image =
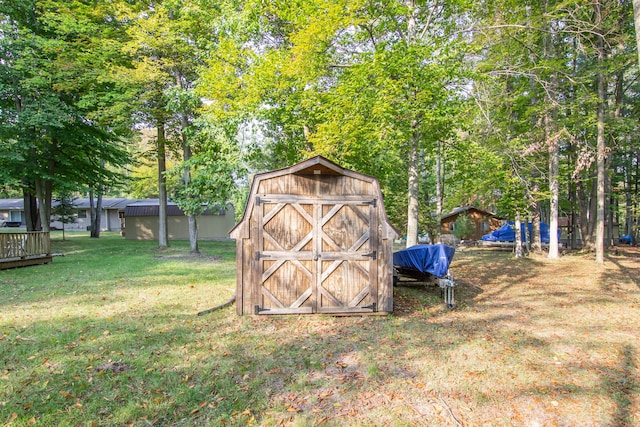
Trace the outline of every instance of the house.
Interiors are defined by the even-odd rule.
[[[236,307],[237,314],[300,314],[321,313],[344,314],[388,313],[393,310],[393,281],[392,270],[393,242],[399,234],[388,221],[379,184],[377,179],[343,168],[322,157],[318,156],[287,168],[258,174],[254,177],[242,219],[231,231],[231,237],[236,239],[237,274]]]
[[[129,204],[137,201],[137,199],[117,198],[103,198],[101,205],[101,218],[100,231],[115,231],[119,232],[122,230],[125,207]],[[88,230],[91,224],[91,206],[89,198],[76,198],[71,202],[76,210],[75,221],[71,223],[64,224],[64,230]],[[57,229],[62,229],[63,225],[54,214],[50,226],[52,230]],[[59,203],[55,201],[51,204],[55,206]],[[94,207],[97,202],[94,198]]]
[[[502,224],[502,219],[495,216],[494,213],[477,208],[473,206],[463,206],[455,209],[441,217],[441,234],[455,234],[456,228],[456,223],[462,216],[466,216],[471,221],[473,231],[471,235],[467,236],[460,236],[464,239],[473,240],[480,240],[483,235],[499,228]]]
[[[121,231],[121,219],[124,214],[124,207],[135,200],[123,198],[103,198],[102,202],[101,225],[101,231]],[[25,226],[24,205],[24,199],[0,199],[0,226],[10,224],[13,226]],[[64,224],[65,230],[87,230],[90,225],[90,206],[88,198],[78,198],[73,200],[72,205],[76,209],[75,218],[75,222]],[[56,215],[52,215],[50,225],[52,230],[63,228],[63,224],[59,220]],[[57,206],[59,202],[53,201],[52,206]]]
[[[22,226],[25,224],[24,211],[24,203],[23,199],[0,199],[0,226],[6,227],[7,226]]]
[[[159,213],[159,199],[146,199],[136,201],[127,205],[124,210],[124,217],[126,229],[125,236],[127,240],[157,240],[159,225],[158,221]],[[198,240],[204,240],[229,239],[229,231],[235,224],[235,212],[232,205],[228,204],[224,207],[209,209],[197,216]],[[183,212],[175,203],[169,202],[167,208],[168,236],[169,240],[189,240],[188,219]]]

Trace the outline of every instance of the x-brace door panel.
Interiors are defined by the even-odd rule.
[[[377,225],[375,211],[375,200],[353,198],[343,203],[314,199],[265,195],[257,200],[255,208],[258,222],[257,246],[253,263],[257,263],[255,286],[253,293],[255,312],[261,314],[289,314],[320,312],[330,313],[375,311],[377,303],[377,267],[374,241],[377,242]]]

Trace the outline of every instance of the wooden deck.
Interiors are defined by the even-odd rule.
[[[51,263],[52,259],[50,239],[50,234],[47,232],[10,232],[8,233],[0,233],[0,270],[26,266]]]

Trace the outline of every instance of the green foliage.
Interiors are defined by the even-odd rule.
[[[224,206],[233,199],[236,177],[243,175],[242,164],[237,147],[227,134],[220,129],[209,126],[198,130],[198,133],[192,136],[191,141],[194,145],[195,154],[189,159],[169,171],[167,175],[177,181],[183,176],[185,168],[189,170],[189,180],[186,184],[184,181],[174,187],[172,193],[172,199],[185,213],[196,215],[209,208]]]
[[[117,45],[117,24],[103,20],[106,4],[93,7],[78,1],[51,1],[44,2],[21,2],[20,6],[5,2],[0,3],[1,26],[0,49],[2,59],[0,67],[0,169],[18,185],[36,182],[51,183],[45,188],[60,187],[67,184],[93,186],[100,182],[106,185],[119,178],[115,168],[126,164],[128,157],[120,138],[128,127],[123,118],[112,114],[112,109],[122,100],[120,88],[109,74],[111,64],[119,61],[119,52],[112,46]]]
[[[420,226],[432,228],[435,208],[435,155],[444,165],[444,208],[473,204],[509,216],[549,203],[549,147],[551,142],[559,144],[560,188],[562,210],[588,215],[596,155],[595,80],[604,72],[610,108],[606,123],[611,196],[618,201],[623,216],[631,216],[638,179],[637,103],[640,92],[630,1],[600,2],[601,20],[595,25],[594,3],[581,0],[539,3],[508,0],[438,2],[317,0],[289,2],[194,0],[127,1],[29,0],[0,3],[0,179],[13,195],[22,187],[34,192],[36,186],[58,188],[67,183],[86,188],[113,187],[134,155],[122,141],[130,135],[132,117],[139,126],[165,128],[170,155],[169,192],[186,210],[196,212],[208,203],[242,200],[250,173],[287,166],[317,153],[380,180],[389,217],[398,228],[408,223],[408,171],[416,170],[420,179]],[[141,196],[155,196],[155,166],[134,171],[145,178],[130,190]],[[607,48],[603,59],[597,56],[600,40]],[[419,152],[419,164],[410,164],[412,151]],[[145,156],[158,154],[152,147]]]
[[[472,238],[475,232],[475,225],[470,217],[465,213],[461,213],[458,217],[455,222],[453,234],[460,239],[468,239]]]
[[[58,203],[52,208],[52,214],[57,218],[55,219],[63,224],[71,224],[76,222],[76,212],[77,210],[74,205],[75,198],[71,193],[67,192],[60,193],[54,200]]]

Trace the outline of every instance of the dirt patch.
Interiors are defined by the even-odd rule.
[[[123,362],[119,361],[113,362],[108,360],[108,362],[95,368],[94,371],[97,372],[103,372],[108,371],[116,374],[131,370],[131,366]]]
[[[175,254],[168,254],[156,255],[155,258],[170,261],[189,261],[205,263],[214,263],[220,260],[220,257],[212,256],[200,253],[179,253]]]

